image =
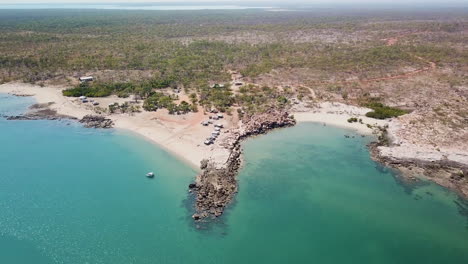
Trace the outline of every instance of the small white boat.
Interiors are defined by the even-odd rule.
[[[155,177],[154,176],[154,173],[152,172],[150,172],[146,174],[146,177],[151,178]]]

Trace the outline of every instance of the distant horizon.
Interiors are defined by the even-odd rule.
[[[71,4],[90,4],[94,5],[109,4],[126,4],[137,5],[144,4],[163,5],[172,4],[176,5],[183,4],[197,5],[201,4],[222,5],[256,5],[260,4],[265,5],[275,5],[284,6],[297,4],[306,5],[353,5],[390,6],[424,5],[451,5],[455,4],[468,6],[468,2],[463,0],[448,0],[444,1],[440,0],[392,0],[375,1],[365,0],[333,0],[329,1],[319,0],[297,0],[286,3],[284,1],[274,0],[257,0],[253,1],[237,0],[187,0],[183,1],[177,0],[139,0],[134,2],[126,0],[101,0],[97,1],[89,0],[32,0],[18,0],[14,1],[10,0],[0,0],[0,5],[22,5],[33,4],[37,5],[42,4],[66,5]]]
[[[75,9],[79,8],[90,9],[117,9],[138,10],[142,9],[157,10],[176,10],[178,6],[183,6],[188,10],[195,10],[199,7],[198,9],[233,9],[258,8],[312,8],[316,7],[337,8],[342,7],[353,8],[351,7],[360,8],[364,7],[371,8],[413,8],[415,7],[425,9],[436,8],[468,8],[468,2],[457,0],[449,0],[445,1],[435,0],[431,1],[415,0],[410,1],[398,0],[390,1],[386,0],[377,2],[366,0],[354,1],[350,0],[322,1],[304,1],[298,0],[290,2],[257,0],[253,1],[220,0],[216,1],[212,0],[189,0],[183,1],[177,0],[173,1],[165,0],[160,1],[148,0],[140,0],[136,2],[131,2],[124,0],[101,0],[97,2],[89,0],[72,0],[68,1],[40,0],[34,1],[28,0],[11,2],[11,0],[0,0],[0,9],[60,9],[64,8]],[[142,8],[151,6],[157,7],[159,6],[174,7],[176,8]],[[82,7],[78,5],[87,5]]]

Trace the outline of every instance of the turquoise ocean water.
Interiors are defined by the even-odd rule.
[[[464,203],[453,193],[430,183],[403,185],[392,172],[371,161],[365,145],[369,140],[342,129],[316,124],[303,124],[249,140],[244,145],[246,163],[239,176],[240,192],[224,217],[200,230],[191,222],[187,187],[197,173],[161,149],[133,135],[118,131],[86,129],[71,121],[6,121],[0,117],[0,263],[16,264],[93,263],[119,264],[174,263],[468,263],[468,219],[463,210]],[[21,113],[34,101],[30,98],[17,98],[0,94],[0,115]],[[154,170],[158,175],[152,180],[146,179],[145,172]],[[345,133],[356,138],[344,138]]]

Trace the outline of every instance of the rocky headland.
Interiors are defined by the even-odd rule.
[[[266,133],[271,130],[276,128],[292,126],[296,124],[295,120],[287,111],[272,109],[264,113],[252,115],[244,117],[239,128],[231,132],[229,137],[225,139],[224,146],[230,150],[230,154],[225,164],[217,164],[213,161],[205,160],[201,161],[201,166],[202,172],[196,177],[196,182],[189,185],[190,191],[195,193],[196,197],[195,209],[196,213],[191,217],[195,220],[201,220],[210,217],[215,218],[222,215],[226,206],[231,202],[238,190],[238,186],[236,177],[241,166],[242,160],[242,153],[241,142],[248,137]]]
[[[399,147],[389,135],[386,127],[381,127],[378,140],[369,145],[372,159],[384,165],[395,169],[400,172],[401,176],[411,181],[418,181],[421,176],[442,186],[456,191],[461,197],[468,198],[468,164],[449,158],[444,155],[440,156],[436,155],[424,155],[427,153],[421,153],[419,157],[417,156],[409,158],[401,155],[395,155],[392,151],[384,151],[395,147]]]

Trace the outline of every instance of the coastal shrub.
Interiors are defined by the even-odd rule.
[[[289,94],[289,88],[281,91],[279,89],[266,86],[261,87],[252,85],[248,85],[243,93],[239,93],[235,95],[234,100],[237,105],[242,107],[242,111],[249,114],[261,113],[273,107],[283,107],[290,101],[286,98],[292,94]]]
[[[108,106],[109,110],[109,111],[111,114],[119,112],[122,113],[136,113],[141,112],[140,107],[139,105],[134,105],[127,102],[126,102],[122,104],[115,103]]]
[[[235,100],[232,93],[230,89],[225,87],[226,88],[203,88],[200,93],[200,101],[199,99],[200,104],[204,106],[209,108],[209,107],[213,106],[220,111],[224,112],[233,104]]]
[[[98,84],[91,85],[87,83],[81,83],[81,84],[77,86],[74,88],[67,89],[61,92],[64,96],[73,97],[85,96],[90,97],[104,97],[108,96],[112,94],[112,89],[106,85]]]
[[[174,84],[173,78],[164,78],[162,79],[152,79],[147,81],[139,82],[126,82],[104,83],[100,82],[88,83],[82,83],[77,86],[73,88],[67,89],[62,92],[64,96],[73,97],[85,96],[92,97],[105,97],[115,93],[118,97],[125,98],[129,97],[132,94],[134,94],[141,98],[146,98],[152,93],[153,89],[159,89],[168,87]]]
[[[151,88],[158,89],[170,87],[175,85],[175,81],[173,77],[166,77],[168,78],[158,79],[153,79],[148,82],[148,83]]]
[[[118,108],[119,108],[119,104],[117,103],[113,103],[115,104],[112,104],[108,106],[109,110],[109,111],[111,114],[115,113]]]
[[[244,115],[244,111],[242,109],[238,108],[237,111],[239,118],[242,119]]]
[[[174,98],[170,96],[166,95],[162,93],[157,92],[146,98],[143,104],[143,109],[147,111],[158,111],[156,110],[164,108],[168,110],[170,114],[184,114],[193,111],[199,111],[195,105],[192,105],[185,101],[183,101],[178,105],[173,102]]]
[[[189,96],[190,100],[194,106],[195,105],[199,102],[198,101],[197,94],[196,93],[191,93]]]
[[[117,91],[117,96],[120,98],[128,98],[130,95],[128,91],[119,91],[118,93]]]
[[[108,96],[112,94],[111,90],[95,88],[85,88],[87,89],[79,88],[70,88],[72,89],[67,89],[62,92],[64,96],[73,97],[85,96],[90,97],[104,97]]]
[[[184,114],[190,112],[192,109],[190,104],[185,101],[182,101],[177,107],[177,111]]]
[[[147,111],[155,111],[159,108],[162,108],[167,107],[169,102],[172,102],[172,99],[168,96],[163,95],[165,94],[159,93],[153,93],[152,95],[145,99],[144,103],[143,104],[143,109]]]
[[[365,104],[365,106],[374,110],[370,112],[366,113],[366,116],[371,118],[380,119],[385,119],[395,117],[397,117],[409,113],[406,111],[398,108],[386,106],[381,103],[376,102],[373,102]]]
[[[288,100],[285,96],[280,96],[277,98],[277,102],[281,105],[282,105],[286,104],[288,101]]]
[[[347,122],[349,123],[353,123],[358,122],[358,119],[354,117],[352,117],[348,119]]]
[[[83,90],[79,88],[70,88],[72,89],[67,89],[62,91],[62,93],[64,96],[71,97],[78,97],[83,95]]]
[[[165,107],[168,110],[169,114],[175,114],[177,111],[177,105],[175,103],[171,102],[169,103],[167,103]]]

